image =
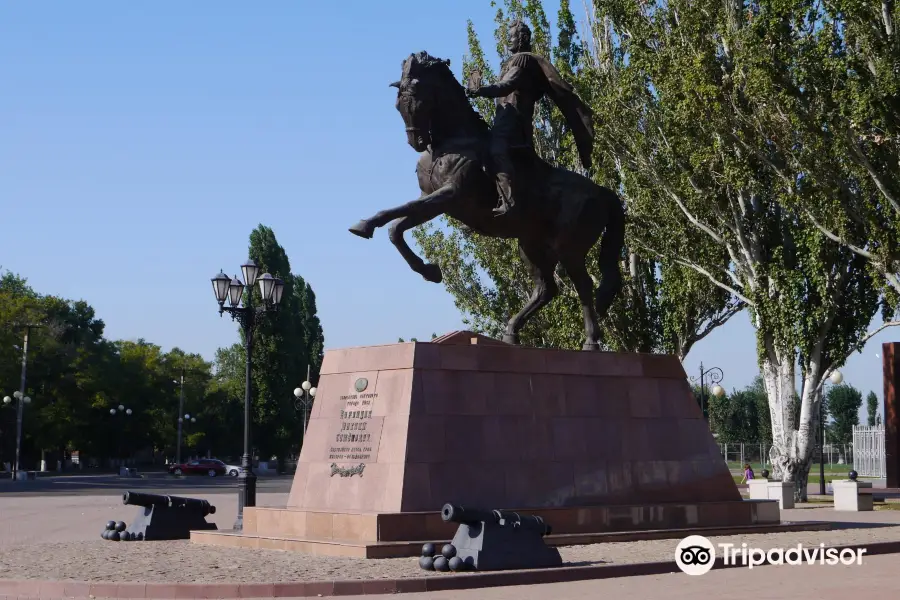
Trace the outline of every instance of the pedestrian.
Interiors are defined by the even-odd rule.
[[[744,464],[744,475],[741,483],[747,483],[754,478],[754,473],[752,469],[750,464]]]

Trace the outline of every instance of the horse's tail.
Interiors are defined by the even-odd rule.
[[[603,319],[622,287],[622,277],[620,267],[620,262],[625,242],[625,212],[622,203],[617,194],[608,190],[603,190],[609,195],[605,203],[608,208],[606,212],[607,222],[601,241],[598,260],[598,265],[601,276],[600,284],[596,292],[595,301],[595,309],[599,319]]]

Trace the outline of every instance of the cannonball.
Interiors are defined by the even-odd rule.
[[[114,530],[116,526],[116,522],[114,521],[108,521],[106,525],[106,529],[109,530]]]
[[[429,571],[434,570],[434,561],[432,557],[427,556],[423,556],[419,558],[419,565],[421,569]]]
[[[434,544],[430,543],[425,543],[422,548],[421,556],[426,557],[433,557],[435,553],[435,548]]]
[[[111,541],[116,541],[116,542],[120,541],[120,533],[116,531],[111,531],[109,534],[107,539]]]
[[[107,540],[108,540],[108,536],[111,530],[105,528],[101,535],[102,539]]]
[[[441,553],[445,558],[450,559],[456,556],[457,552],[456,548],[451,544],[447,544],[442,547]]]
[[[132,535],[129,531],[124,531],[120,533],[120,540],[123,541],[132,541]]]
[[[768,479],[769,475],[769,471],[767,469],[763,469],[761,472],[761,475],[763,479]]]
[[[451,557],[448,562],[448,565],[451,571],[460,571],[465,569],[465,564],[462,559],[458,556]]]
[[[449,571],[449,566],[448,561],[443,555],[439,555],[434,558],[433,564],[435,571],[445,572]]]
[[[134,535],[137,537],[133,538],[137,540],[137,541],[141,541],[144,539],[144,535],[143,532],[138,532],[138,533]]]
[[[115,523],[115,531],[120,532],[124,531],[127,527],[127,525],[122,521],[118,521],[120,522]]]
[[[475,568],[475,560],[473,556],[467,556],[463,561],[467,570],[474,570]]]
[[[856,481],[858,477],[858,473],[854,470],[850,470],[852,471],[849,471],[848,476],[851,481]]]

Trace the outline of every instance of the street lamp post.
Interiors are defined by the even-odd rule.
[[[253,339],[256,327],[266,312],[276,312],[283,293],[284,282],[267,273],[259,276],[260,269],[253,260],[248,260],[241,268],[244,279],[243,283],[237,276],[230,278],[223,272],[211,279],[220,315],[227,312],[239,323],[244,334],[246,363],[245,368],[244,435],[244,450],[241,460],[241,469],[238,479],[239,490],[238,513],[234,526],[234,530],[243,530],[243,507],[255,507],[256,476],[253,472],[250,453],[250,417],[252,374],[252,355]],[[252,288],[258,282],[263,303],[261,307],[253,307]],[[231,306],[225,306],[226,299]]]
[[[121,404],[119,404],[117,408],[110,408],[110,415],[114,416],[117,414],[121,414],[125,416],[131,416],[133,413],[132,409],[128,408]],[[121,456],[122,452],[121,433],[119,433],[117,437],[119,441],[118,446],[117,454],[121,455],[120,456],[120,461],[122,458]]]
[[[182,464],[180,459],[181,453],[182,434],[184,422],[196,423],[197,419],[193,417],[187,412],[183,417],[179,416],[178,420],[178,443],[176,463],[174,464],[178,465]]]
[[[182,426],[182,419],[179,415],[178,419],[177,430],[177,437],[176,456],[175,463],[178,465],[182,464],[181,461]],[[181,415],[183,410],[184,400],[184,388],[185,376],[184,367],[181,370],[178,414]]]
[[[316,394],[317,388],[313,387],[310,382],[306,379],[299,388],[295,388],[294,393],[296,399],[295,408],[301,411],[303,416],[303,441],[305,441],[305,434],[308,423],[309,412]]]
[[[25,339],[25,350],[23,354],[23,359],[21,385],[21,389],[13,393],[13,398],[6,396],[3,399],[3,403],[7,405],[11,403],[14,398],[17,402],[16,409],[16,423],[17,429],[15,455],[12,476],[15,481],[20,467],[20,455],[23,415],[24,405],[30,404],[31,400],[29,396],[24,395],[25,381],[25,357],[27,354],[27,343],[28,335],[26,332]]]
[[[720,368],[716,367],[705,369],[701,362],[699,369],[700,371],[699,378],[692,378],[691,382],[699,382],[700,392],[701,410],[705,419],[708,419],[708,407],[706,404],[706,387],[707,381],[712,384],[711,393],[718,398],[722,397],[725,392],[724,388],[718,384],[721,382],[724,376],[723,372]]]
[[[22,429],[24,405],[31,401],[26,395],[26,382],[27,360],[29,340],[31,329],[38,327],[40,325],[30,324],[24,326],[25,331],[22,352],[22,356],[20,380],[20,387],[17,398],[18,399],[16,417],[16,439],[15,460],[13,470],[13,479],[15,480],[20,467],[20,461]]]
[[[826,492],[824,459],[825,431],[825,413],[824,409],[825,403],[825,382],[823,382],[822,396],[820,400],[819,410],[820,426],[820,449],[819,472],[820,476],[819,495],[825,496]],[[829,377],[830,382],[834,385],[839,385],[843,380],[843,376],[840,371],[834,370]]]

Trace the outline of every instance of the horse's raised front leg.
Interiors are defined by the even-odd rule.
[[[404,237],[404,232],[423,223],[435,217],[427,217],[421,214],[413,216],[404,216],[394,222],[389,229],[389,238],[413,271],[420,274],[429,282],[442,283],[442,272],[439,265],[431,263],[425,263],[407,244]]]
[[[373,236],[375,229],[381,227],[394,220],[407,216],[415,217],[422,212],[428,214],[435,212],[432,216],[425,218],[421,224],[437,216],[443,212],[443,208],[454,193],[454,187],[447,185],[431,193],[423,196],[418,199],[399,206],[383,210],[368,219],[364,219],[349,228],[349,232],[369,240]]]
[[[526,245],[520,242],[519,252],[521,258],[530,272],[535,285],[531,296],[522,310],[509,321],[503,336],[503,342],[519,345],[519,333],[530,318],[538,311],[552,301],[559,291],[554,279],[554,271],[557,262],[549,250],[541,246]]]
[[[413,271],[420,274],[428,281],[439,283],[443,280],[440,267],[435,264],[425,263],[418,255],[413,252],[404,240],[404,231],[424,223],[436,217],[445,212],[448,205],[455,200],[456,189],[449,185],[443,187],[428,195],[400,207],[383,211],[351,228],[351,232],[361,235],[355,228],[365,231],[373,230],[391,221],[395,221],[391,226],[389,232],[389,238]]]

